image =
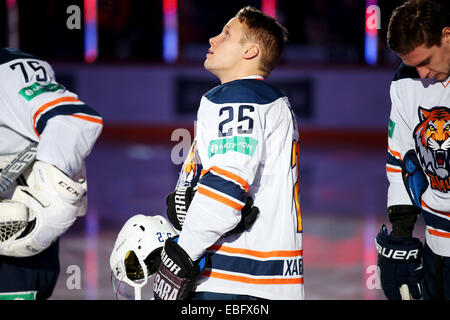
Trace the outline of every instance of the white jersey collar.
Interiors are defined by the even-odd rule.
[[[239,79],[255,79],[264,81],[264,77],[263,77],[259,75],[252,75],[245,77]]]

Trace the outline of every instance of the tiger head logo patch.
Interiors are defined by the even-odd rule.
[[[419,106],[419,122],[414,131],[414,137],[417,155],[425,172],[430,178],[430,184],[432,188],[446,193],[450,188],[450,110],[446,107],[438,106],[427,110]]]

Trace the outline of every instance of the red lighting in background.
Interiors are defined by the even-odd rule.
[[[85,30],[84,35],[85,48],[84,52],[85,58],[85,62],[90,63],[94,62],[97,58],[98,54],[97,31],[97,0],[84,0],[84,26]]]
[[[261,11],[272,17],[276,19],[276,0],[262,0],[261,7]]]
[[[166,14],[175,14],[177,10],[177,0],[164,0],[163,3],[163,13]]]
[[[176,62],[178,55],[178,20],[177,15],[178,5],[177,0],[163,0],[163,21],[164,25],[163,38],[163,58],[165,62],[171,63]]]
[[[365,31],[367,35],[372,36],[376,36],[380,27],[380,10],[378,6],[377,5],[377,1],[372,0],[371,2],[370,0],[366,2],[365,23]]]

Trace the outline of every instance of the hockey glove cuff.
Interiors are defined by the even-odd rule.
[[[168,195],[166,199],[167,211],[167,216],[169,220],[175,228],[179,231],[181,231],[183,226],[187,211],[194,196],[196,192],[193,187],[180,187],[173,192]]]
[[[420,240],[416,238],[403,238],[394,236],[388,234],[386,226],[382,225],[381,229],[376,238],[376,247],[378,254],[378,265],[380,272],[380,279],[384,293],[388,300],[401,300],[400,287],[406,283],[413,299],[420,299],[422,296],[422,282],[423,278],[422,257],[423,246]]]
[[[166,199],[167,211],[167,217],[174,227],[179,231],[181,231],[185,220],[186,214],[196,192],[196,190],[192,187],[181,187],[168,195]],[[253,206],[253,200],[251,196],[247,197],[245,206],[241,209],[241,220],[235,228],[227,233],[227,235],[232,234],[241,233],[249,229],[255,221],[259,213],[259,209],[255,206]]]
[[[185,300],[195,285],[195,280],[203,271],[206,266],[206,255],[201,259],[194,262],[184,250],[177,244],[178,236],[167,239],[165,242],[164,248],[161,254],[161,258],[162,262],[157,270],[153,287],[153,291],[155,300]]]

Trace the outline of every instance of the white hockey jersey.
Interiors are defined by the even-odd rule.
[[[303,276],[302,225],[299,201],[298,163],[299,141],[297,122],[287,99],[282,92],[260,79],[244,78],[217,86],[202,97],[198,112],[196,142],[197,150],[203,169],[197,185],[198,189],[190,205],[178,243],[195,260],[207,252],[212,261],[197,282],[197,291],[206,291],[237,294],[245,294],[268,299],[304,299]],[[251,196],[261,212],[250,229],[240,234],[225,235],[239,223],[241,211],[246,201],[247,196]]]
[[[392,106],[390,117],[388,140],[388,154],[386,170],[389,182],[388,197],[388,206],[399,205],[412,205],[401,176],[403,158],[408,150],[414,150],[420,162],[429,184],[421,198],[422,212],[426,226],[426,241],[430,248],[437,254],[450,257],[450,77],[444,81],[438,81],[434,79],[420,79],[415,69],[402,64],[392,82],[390,91]]]
[[[56,82],[53,69],[48,63],[33,56],[16,49],[0,48],[0,156],[10,155],[21,151],[32,141],[38,141],[37,159],[53,165],[61,170],[71,177],[79,172],[82,168],[84,158],[89,154],[96,140],[100,135],[103,125],[101,116],[93,109],[78,99],[77,95],[67,90],[63,86]]]

